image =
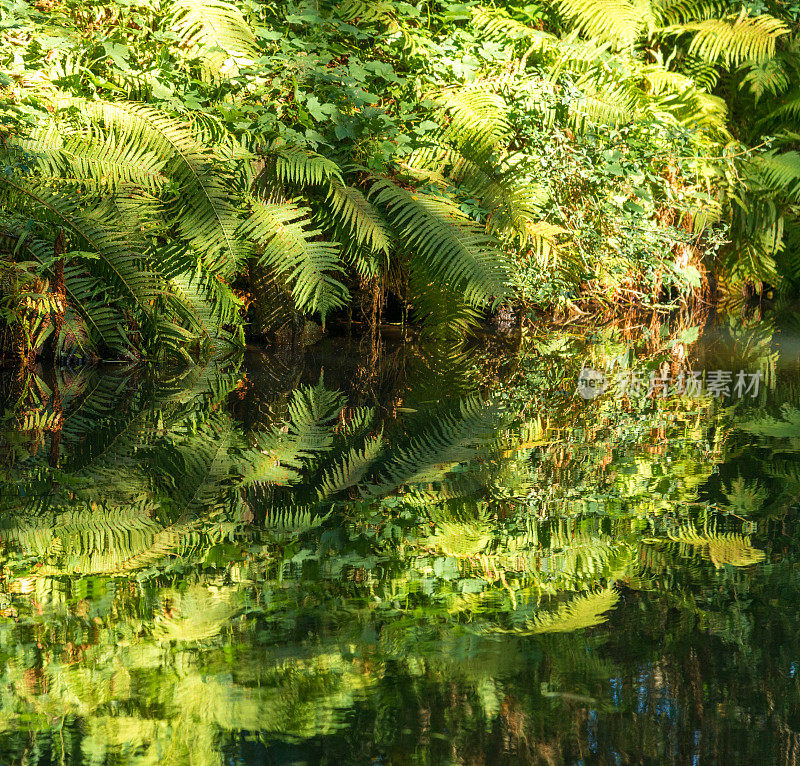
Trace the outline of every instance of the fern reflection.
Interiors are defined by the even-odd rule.
[[[569,763],[579,746],[655,755],[668,708],[677,739],[689,741],[698,727],[710,738],[730,733],[730,722],[713,703],[724,691],[742,711],[761,708],[753,673],[770,689],[785,690],[795,648],[796,612],[770,610],[769,603],[797,601],[792,540],[775,534],[796,501],[795,389],[768,345],[743,344],[774,366],[767,393],[785,407],[764,412],[756,402],[614,402],[610,395],[588,403],[560,393],[566,380],[574,381],[588,354],[598,367],[622,356],[620,336],[590,343],[565,335],[560,343],[533,343],[499,389],[493,370],[435,349],[389,350],[367,377],[331,368],[323,351],[301,357],[219,361],[168,376],[131,369],[59,371],[9,384],[2,434],[0,656],[5,678],[0,707],[0,747],[11,763],[215,763],[235,757],[249,763],[265,757],[358,763],[382,753],[402,763],[415,751],[425,763],[468,762],[475,753],[498,753],[499,763],[556,756]],[[667,342],[644,361],[657,365],[672,352]],[[760,634],[781,647],[779,657],[767,652]],[[765,736],[754,734],[741,747],[760,748]]]

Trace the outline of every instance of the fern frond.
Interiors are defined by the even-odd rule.
[[[337,7],[337,15],[345,21],[352,22],[356,20],[360,23],[372,23],[397,24],[397,10],[394,3],[383,0],[375,0],[369,3],[362,0],[342,0]]]
[[[288,539],[295,540],[301,535],[320,526],[330,517],[330,513],[321,515],[305,507],[293,507],[284,508],[272,508],[265,516],[264,525],[269,535],[278,541]]]
[[[310,462],[329,452],[333,445],[333,428],[344,403],[340,393],[326,389],[321,379],[315,387],[306,386],[296,390],[288,407],[288,417],[281,427],[268,432],[253,434],[254,448],[241,452],[240,483],[244,486],[270,483],[284,485],[295,483],[300,478],[300,470],[309,466]]]
[[[800,201],[800,151],[787,151],[785,152],[777,152],[761,155],[754,160],[755,165],[763,177],[766,183],[776,191],[784,193],[791,199],[796,202]]]
[[[137,144],[143,150],[152,151],[165,161],[165,171],[181,188],[174,204],[180,232],[198,253],[202,254],[204,265],[211,271],[227,276],[232,275],[237,266],[246,255],[235,235],[238,218],[224,170],[215,160],[213,151],[197,141],[191,126],[173,118],[164,112],[143,104],[127,102],[87,101],[80,99],[67,99],[63,106],[74,105],[91,118],[119,131],[124,140]]]
[[[582,75],[575,84],[581,95],[573,100],[570,105],[570,115],[576,130],[583,131],[589,126],[608,124],[615,125],[628,121],[636,112],[636,93],[627,79],[621,79],[614,73],[601,70],[593,70]]]
[[[369,248],[372,252],[388,254],[390,246],[390,236],[384,221],[375,208],[359,190],[353,187],[342,184],[335,177],[330,180],[330,190],[328,196],[330,204],[330,211],[340,224],[349,230],[357,245]]]
[[[480,306],[507,295],[508,268],[492,237],[485,234],[448,199],[426,193],[407,190],[387,179],[376,178],[369,194],[383,210],[409,255],[409,268],[421,267],[430,278],[443,280],[451,290],[461,292],[469,304]]]
[[[438,481],[457,463],[470,459],[475,456],[477,447],[491,441],[501,420],[500,414],[495,406],[486,404],[479,399],[474,398],[461,402],[459,414],[444,415],[420,433],[411,438],[404,444],[394,446],[387,462],[378,473],[377,483],[362,481],[362,489],[365,493],[373,495],[391,491],[401,486]]]
[[[569,632],[594,627],[603,623],[607,618],[606,613],[613,609],[619,601],[619,592],[612,587],[576,596],[566,603],[561,605],[553,612],[542,611],[526,622],[525,628],[513,630],[512,632],[527,635],[560,632]]]
[[[463,294],[436,279],[431,279],[426,271],[410,268],[408,278],[408,286],[413,297],[412,305],[414,317],[419,321],[424,332],[431,337],[456,341],[469,335],[479,323],[482,316],[481,310],[465,298]]]
[[[796,119],[800,119],[800,89],[795,89],[785,96],[779,106],[772,110],[764,119],[767,120],[775,120],[785,118]]]
[[[736,566],[748,566],[763,561],[765,557],[764,552],[751,546],[750,537],[734,533],[709,533],[697,530],[693,525],[687,524],[680,527],[678,531],[669,534],[669,540],[688,546],[697,548],[711,560],[714,565],[718,568],[725,564]]]
[[[157,280],[144,261],[144,242],[137,242],[133,231],[123,229],[85,209],[81,201],[58,193],[48,187],[31,180],[6,174],[0,174],[0,185],[22,197],[28,204],[51,215],[56,222],[72,231],[87,250],[97,255],[97,261],[91,265],[112,287],[131,300],[144,316],[149,315],[158,292]]]
[[[323,500],[358,484],[366,473],[370,470],[383,449],[383,437],[379,435],[367,440],[362,448],[352,447],[323,474],[319,481],[318,494],[319,500]]]
[[[469,147],[471,157],[488,160],[499,146],[506,144],[511,135],[511,125],[509,119],[509,110],[504,98],[479,83],[467,87],[445,91],[438,99],[442,109],[449,119],[441,137],[443,142],[458,148]]]
[[[278,180],[285,184],[291,184],[301,188],[310,185],[320,185],[326,182],[335,181],[345,184],[339,167],[334,161],[310,150],[285,144],[281,142],[275,142],[267,149],[267,154],[273,158],[275,163],[275,174]]]
[[[655,26],[656,22],[651,4],[634,2],[627,0],[558,0],[558,7],[574,24],[577,29],[587,36],[603,41],[613,42],[618,45],[628,45],[637,40],[646,30]]]
[[[472,9],[472,24],[484,34],[488,40],[506,42],[524,41],[527,49],[531,49],[538,53],[551,49],[558,44],[558,38],[551,34],[527,26],[513,19],[504,10],[481,6]]]
[[[301,310],[317,312],[323,317],[332,310],[345,304],[349,296],[347,288],[333,276],[343,272],[337,244],[318,239],[320,232],[311,228],[310,211],[293,203],[271,204],[257,197],[248,197],[250,214],[239,228],[238,235],[257,243],[263,249],[258,261],[288,281],[296,306]]]
[[[681,24],[719,18],[730,12],[730,0],[661,0],[653,7],[658,16],[660,26],[676,26]]]
[[[235,67],[243,63],[251,63],[258,57],[259,51],[253,31],[237,6],[225,0],[172,0],[169,7],[172,28],[182,44],[188,48],[190,53],[200,58],[205,76],[210,79],[233,73]]]
[[[233,325],[237,319],[240,303],[229,286],[214,277],[199,270],[175,274],[168,281],[171,292],[178,300],[174,307],[188,329],[210,342],[222,340],[231,343],[235,342],[233,336],[225,330],[225,325]]]
[[[776,42],[780,37],[789,34],[789,29],[783,21],[768,15],[748,16],[744,11],[737,16],[731,16],[724,19],[713,19],[667,28],[665,32],[693,32],[694,34],[688,50],[689,54],[694,54],[711,63],[715,63],[721,60],[729,67],[737,66],[747,62],[759,64],[767,61],[775,56]]]
[[[163,171],[165,163],[156,153],[138,145],[135,141],[125,141],[113,131],[103,131],[94,126],[78,132],[64,121],[53,119],[45,125],[39,126],[25,139],[18,144],[23,151],[32,153],[39,167],[39,177],[46,176],[85,183],[98,190],[103,190],[113,193],[123,186],[136,186],[153,193],[161,189],[166,181]]]
[[[748,71],[742,81],[742,86],[747,86],[757,102],[766,95],[777,95],[786,92],[792,83],[792,74],[778,58],[771,58],[763,62],[751,64]]]

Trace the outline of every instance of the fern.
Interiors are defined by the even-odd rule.
[[[382,452],[383,446],[383,440],[380,435],[367,440],[361,449],[354,447],[349,448],[344,456],[335,462],[319,479],[318,498],[323,500],[358,484],[364,476],[372,467]]]
[[[250,215],[239,228],[238,234],[260,245],[263,251],[258,257],[259,262],[267,266],[289,283],[294,300],[299,309],[320,313],[323,318],[332,310],[345,304],[349,296],[347,288],[333,276],[343,271],[336,244],[316,239],[321,232],[310,228],[310,210],[291,203],[271,204],[255,197],[249,197]]]
[[[126,141],[113,131],[103,131],[95,125],[79,131],[66,120],[51,119],[48,123],[35,129],[26,139],[19,141],[18,145],[23,151],[32,153],[39,167],[38,177],[43,178],[49,176],[62,181],[74,181],[86,184],[99,191],[118,192],[122,186],[136,186],[153,193],[160,191],[167,179],[163,173],[165,162],[157,153],[139,145],[134,141]]]
[[[17,195],[35,209],[43,210],[59,223],[71,230],[85,250],[93,253],[98,257],[93,267],[114,289],[131,300],[144,317],[149,314],[158,291],[156,276],[146,267],[143,252],[145,242],[137,241],[133,231],[120,230],[120,226],[86,209],[79,201],[57,192],[47,186],[31,180],[5,174],[0,176],[0,189],[5,185],[6,192]]]
[[[493,239],[479,230],[478,226],[463,215],[449,199],[428,193],[406,190],[387,179],[375,179],[370,195],[385,213],[392,226],[405,243],[411,269],[419,268],[432,279],[442,280],[450,290],[462,293],[469,304],[480,306],[508,295],[508,268]]]
[[[755,160],[755,164],[758,170],[763,176],[765,182],[775,190],[784,191],[789,198],[796,202],[800,202],[800,151],[787,151],[785,152],[774,152],[762,155]]]
[[[272,508],[265,518],[264,525],[269,534],[278,541],[289,539],[297,539],[300,535],[319,527],[330,517],[330,513],[322,515],[313,512],[307,508],[299,507],[292,507],[288,508]]]
[[[390,248],[390,235],[385,222],[374,207],[358,189],[343,184],[332,177],[328,197],[331,215],[336,218],[338,223],[349,231],[356,244],[367,248],[374,253],[388,255]]]
[[[396,24],[397,20],[396,9],[394,4],[385,0],[378,0],[374,2],[364,2],[364,0],[344,0],[337,6],[337,13],[343,20],[352,22],[357,21],[368,24],[377,22],[385,24]]]
[[[764,552],[751,546],[750,537],[732,533],[707,533],[699,531],[690,525],[683,525],[678,531],[669,534],[669,539],[687,546],[700,549],[711,561],[718,568],[726,564],[737,566],[748,566],[763,561],[765,557]]]
[[[233,73],[238,65],[253,62],[259,54],[254,33],[236,5],[225,0],[171,0],[169,7],[172,28],[183,45],[202,62],[202,71],[209,80]]]
[[[295,483],[301,478],[301,469],[308,468],[312,461],[329,453],[333,445],[333,427],[341,411],[343,402],[340,394],[325,388],[322,379],[313,387],[302,387],[295,392],[288,406],[288,416],[281,426],[252,436],[255,446],[241,453],[243,465],[240,482],[243,486],[272,483],[283,485]]]
[[[171,294],[177,297],[177,302],[166,299],[166,304],[181,320],[187,328],[213,347],[215,341],[235,343],[237,338],[226,328],[237,325],[240,306],[240,302],[229,286],[212,275],[202,270],[199,257],[191,251],[178,245],[172,245],[158,250],[153,256],[160,264]]]
[[[404,485],[424,484],[439,480],[456,464],[474,457],[478,446],[491,441],[501,420],[496,406],[485,404],[478,399],[471,399],[461,403],[459,414],[443,415],[434,423],[417,435],[393,447],[390,457],[377,471],[376,480],[362,480],[361,487],[363,492],[370,495],[385,493]]]
[[[613,609],[619,601],[619,594],[614,587],[610,587],[574,597],[551,612],[543,610],[525,622],[525,626],[505,631],[523,635],[533,635],[562,632],[572,632],[594,627],[606,621],[606,613]]]
[[[654,26],[656,20],[649,3],[640,3],[623,0],[559,0],[558,7],[575,25],[582,33],[602,41],[611,41],[621,46],[634,42],[650,27]]]
[[[72,98],[64,106],[74,105],[88,116],[120,132],[124,139],[158,155],[165,163],[165,171],[180,187],[180,194],[173,202],[180,232],[197,252],[201,254],[205,267],[224,276],[232,275],[246,254],[236,237],[235,232],[239,221],[231,196],[230,188],[225,184],[226,174],[220,164],[215,162],[213,151],[197,141],[189,125],[173,118],[161,111],[142,104],[122,102],[87,102]]]
[[[782,36],[788,34],[789,29],[782,21],[767,15],[750,17],[743,11],[739,16],[722,19],[711,19],[667,29],[666,31],[687,32],[695,32],[687,52],[698,56],[711,63],[723,60],[728,67],[737,66],[745,62],[762,63],[774,57],[776,48],[776,41]]]
[[[504,10],[480,6],[472,10],[472,23],[478,29],[490,40],[504,42],[514,42],[518,40],[523,40],[528,50],[533,50],[539,53],[552,49],[558,45],[558,38],[549,33],[531,28],[513,19]]]
[[[267,150],[267,155],[274,163],[274,172],[275,178],[284,184],[290,184],[300,187],[312,185],[320,185],[329,181],[336,181],[344,183],[340,168],[334,161],[315,152],[305,149],[288,145],[282,142],[274,142]]]

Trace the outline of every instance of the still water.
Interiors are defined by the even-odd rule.
[[[530,334],[517,356],[505,348],[471,348],[467,353],[410,344],[367,349],[329,341],[297,355],[255,351],[181,372],[112,366],[2,378],[5,409],[0,432],[0,763],[141,766],[183,764],[794,764],[800,756],[800,348],[797,329],[776,320],[725,319],[715,326]],[[677,384],[692,372],[730,371],[730,390],[686,396]],[[575,392],[582,368],[602,372],[606,384],[594,399]],[[758,376],[759,388],[735,391],[738,372]],[[672,390],[652,389],[651,374],[669,379]],[[641,374],[641,390],[622,384]]]

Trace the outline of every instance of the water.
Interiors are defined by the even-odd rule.
[[[430,347],[386,345],[380,358],[331,342],[294,357],[254,352],[179,374],[110,367],[76,372],[40,371],[39,380],[2,379],[7,405],[0,438],[3,484],[0,493],[0,764],[697,764],[794,764],[800,749],[800,583],[797,520],[800,485],[800,350],[796,332],[773,321],[732,320],[700,334],[688,327],[649,333],[533,334],[518,361],[499,349],[473,349],[461,355]],[[760,373],[757,395],[695,398],[620,395],[621,370],[657,371],[666,363],[671,378],[688,369]],[[593,400],[575,394],[583,366],[607,373],[608,390]]]

